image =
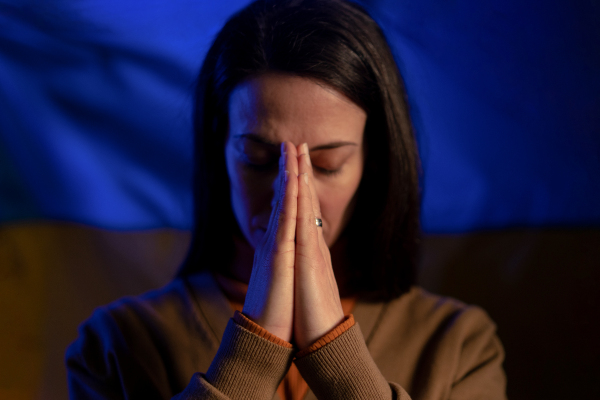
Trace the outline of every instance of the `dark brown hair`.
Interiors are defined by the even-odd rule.
[[[354,288],[374,299],[389,299],[402,295],[414,281],[416,256],[419,239],[419,207],[418,156],[402,79],[382,31],[364,9],[353,3],[337,0],[260,0],[252,3],[229,19],[217,36],[206,57],[198,78],[195,109],[195,226],[188,256],[178,274],[182,276],[201,270],[222,270],[231,262],[233,254],[233,229],[239,229],[232,212],[224,149],[228,125],[228,100],[233,88],[246,79],[270,71],[284,72],[321,81],[344,94],[368,113],[364,141],[366,149],[365,169],[358,191],[355,211],[344,233],[348,239],[349,258],[352,262],[347,272]]]

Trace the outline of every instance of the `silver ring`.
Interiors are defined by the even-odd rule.
[[[318,227],[322,227],[322,219],[319,218],[315,218],[316,226]]]

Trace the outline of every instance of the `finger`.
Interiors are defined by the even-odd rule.
[[[299,164],[299,173],[308,173],[308,185],[310,190],[312,201],[313,212],[316,218],[322,219],[319,199],[316,190],[314,178],[314,174],[307,144],[305,143],[299,146],[298,166]],[[324,239],[323,232],[324,228],[322,227],[317,229],[317,232],[319,240],[319,246],[323,252],[327,246]]]
[[[307,258],[313,261],[316,259],[316,254],[321,254],[318,238],[318,234],[312,202],[312,197],[308,182],[309,178],[308,173],[301,173],[298,177],[297,217],[296,224],[296,254]]]
[[[311,193],[312,197],[312,201],[313,211],[316,217],[317,218],[321,218],[321,214],[319,200],[316,194],[316,190],[314,186],[314,177],[313,170],[310,158],[308,147],[306,143],[300,145],[298,159],[298,163],[299,173],[308,173],[309,177],[309,186]]]
[[[296,232],[297,204],[297,194],[298,192],[297,179],[290,179],[290,177],[296,177],[298,168],[295,146],[285,142],[281,144],[281,153],[278,178],[279,182],[278,198],[272,212],[267,233],[270,237],[274,234],[275,244],[279,250],[284,252],[289,250],[285,244],[291,245],[292,251]]]
[[[281,227],[278,231],[277,236],[278,243],[288,242],[293,244],[295,240],[296,230],[297,206],[297,198],[298,192],[297,179],[291,179],[296,177],[298,173],[297,159],[295,146],[288,142],[283,142],[281,146],[283,160],[281,170],[283,192],[281,196],[282,200],[281,206],[279,211],[278,220]]]
[[[314,178],[314,172],[310,158],[308,146],[304,143],[298,147],[299,151],[298,162],[300,173],[308,172],[308,185],[311,195],[314,215],[318,218],[321,218],[320,204],[316,190]],[[331,258],[329,248],[326,243],[324,238],[323,227],[317,227],[318,244],[323,256],[327,261],[326,264],[331,266]],[[337,286],[332,268],[328,268],[329,281],[331,285],[331,290],[335,290],[337,293]]]
[[[271,211],[267,227],[266,236],[267,238],[271,238],[274,231],[278,225],[278,217],[283,204],[285,192],[285,175],[284,166],[286,154],[282,152],[280,155],[278,169],[278,173],[273,184],[274,194],[273,200],[271,202]]]
[[[306,172],[300,174],[298,178],[298,213],[296,229],[296,249],[294,287],[294,336],[299,347],[304,348],[337,325],[343,317],[339,296],[330,264],[323,258],[318,239],[318,231],[322,228],[317,228],[313,209],[312,196],[309,185],[310,181],[310,175]],[[299,165],[299,171],[303,167]]]
[[[294,307],[295,239],[297,208],[297,154],[294,146],[289,143],[282,143],[279,169],[279,173],[273,185],[276,193],[265,241],[255,250],[254,264],[243,309],[244,314],[273,334],[287,341],[292,340]]]

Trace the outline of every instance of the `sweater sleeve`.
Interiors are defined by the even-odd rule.
[[[381,373],[370,355],[359,327],[356,323],[335,339],[315,351],[295,360],[295,364],[315,395],[320,399],[376,399],[387,400],[391,399],[410,400],[410,396],[398,384],[389,384]]]
[[[165,364],[161,357],[160,346],[150,338],[150,329],[135,325],[136,319],[129,314],[126,327],[120,326],[111,313],[99,308],[80,328],[79,338],[68,348],[66,359],[69,382],[70,399],[164,399],[173,397],[173,381],[166,368],[174,368],[169,364]],[[271,400],[280,382],[292,363],[293,348],[280,345],[261,337],[237,324],[231,319],[226,328],[217,352],[206,373],[195,373],[184,390],[173,398],[180,400],[218,399],[223,400],[250,399]],[[136,343],[133,349],[131,340],[134,335]],[[140,349],[147,349],[143,354]]]
[[[295,358],[300,358],[310,353],[315,351],[334,340],[343,333],[353,326],[355,322],[352,313],[344,318],[344,320],[333,329],[314,342],[308,347],[295,354]],[[240,312],[236,310],[233,320],[239,325],[255,334],[276,344],[289,348],[293,348],[292,344],[283,340],[272,334],[250,319]]]
[[[397,384],[388,385],[370,356],[358,327],[350,313],[341,323],[310,346],[296,354],[297,366],[304,365],[304,372],[300,372],[318,398],[333,399],[364,398],[369,399],[393,399],[411,400],[404,390]],[[214,361],[206,375],[197,374],[181,397],[183,399],[204,393],[208,394],[212,391],[214,395],[224,393],[233,393],[228,397],[213,397],[217,399],[238,398],[242,395],[249,396],[243,398],[262,398],[249,393],[249,388],[269,387],[280,382],[283,376],[274,379],[270,382],[265,368],[256,369],[255,355],[249,355],[247,365],[239,364],[239,357],[245,358],[244,353],[253,349],[241,343],[241,348],[224,355],[217,354],[216,360],[221,357],[221,361]],[[259,325],[245,317],[242,313],[236,312],[232,320],[236,329],[247,332],[271,344],[268,351],[285,349],[292,350],[292,345],[271,334]],[[232,364],[232,368],[223,367],[221,363]],[[344,363],[346,368],[338,368],[337,363]],[[218,382],[223,381],[212,385],[207,381]],[[328,377],[326,371],[334,372]],[[269,398],[270,392],[262,394]],[[289,363],[285,368],[284,375],[289,367]],[[225,379],[217,378],[223,374]],[[221,348],[226,342],[225,336]],[[212,370],[213,377],[208,377]]]
[[[502,366],[504,355],[503,349],[495,331],[495,326],[484,311],[476,307],[468,307],[459,313],[461,321],[454,324],[436,343],[442,350],[436,360],[430,360],[432,375],[420,377],[422,381],[428,382],[425,397],[430,398],[454,400],[481,399],[505,400],[506,380]],[[401,385],[386,380],[375,363],[368,350],[358,324],[356,324],[333,340],[317,350],[296,359],[295,364],[315,395],[320,399],[393,399],[410,400],[410,396]]]
[[[275,343],[271,340],[264,338],[245,328],[231,319],[228,324],[218,351],[206,374],[196,373],[185,390],[173,399],[179,400],[190,399],[245,399],[268,400],[272,399],[279,384],[287,372],[291,364],[293,356],[293,348]]]

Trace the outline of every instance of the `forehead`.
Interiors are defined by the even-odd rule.
[[[275,143],[290,141],[297,145],[306,142],[310,147],[335,141],[351,141],[361,145],[367,116],[364,110],[334,89],[311,79],[283,74],[270,73],[253,78],[242,83],[233,90],[229,102],[229,134],[257,134],[267,141]]]

